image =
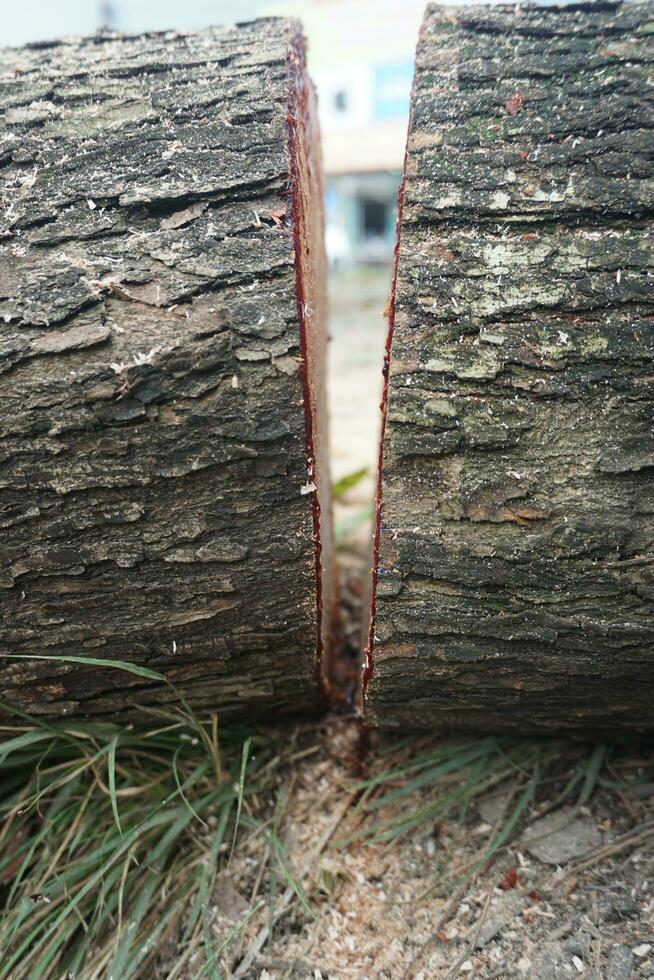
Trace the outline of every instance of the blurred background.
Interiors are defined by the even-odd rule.
[[[386,329],[383,313],[389,294],[396,216],[396,201],[404,153],[414,53],[425,0],[205,0],[27,0],[4,8],[0,45],[16,45],[73,34],[88,34],[103,26],[128,32],[172,29],[189,30],[272,15],[296,16],[302,20],[308,43],[309,69],[318,91],[325,178],[326,245],[330,263],[330,399],[333,477],[337,485],[336,520],[340,549],[356,561],[371,533],[372,503],[380,419],[381,369]]]

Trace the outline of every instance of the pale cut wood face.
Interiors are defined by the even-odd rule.
[[[134,662],[164,673],[192,702],[230,714],[316,709],[319,702],[316,681],[318,618],[313,495],[301,492],[308,482],[305,400],[319,384],[322,360],[315,358],[313,386],[304,382],[293,198],[301,192],[301,208],[320,208],[319,182],[292,184],[290,105],[294,86],[305,84],[302,39],[296,21],[270,20],[225,30],[122,38],[109,36],[0,53],[3,225],[0,255],[0,653],[70,655]],[[157,703],[177,697],[166,687],[119,671],[72,664],[0,660],[0,699],[30,711],[113,714],[137,703]],[[321,308],[310,322],[317,338],[325,327]],[[322,255],[322,238],[316,234],[313,249]]]
[[[385,439],[373,671],[367,691],[367,714],[373,724],[522,731],[654,728],[654,524],[653,353],[651,239],[653,108],[647,76],[652,64],[651,5],[628,4],[615,8],[428,8],[418,47],[402,211]]]

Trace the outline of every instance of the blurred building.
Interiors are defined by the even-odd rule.
[[[262,13],[288,14],[302,19],[308,40],[310,72],[317,87],[326,180],[327,249],[332,263],[390,261],[394,244],[396,196],[403,162],[416,41],[425,0],[400,0],[396,2],[377,2],[370,0],[271,0],[260,5]]]

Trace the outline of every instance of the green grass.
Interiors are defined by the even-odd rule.
[[[369,475],[370,468],[366,466],[348,474],[332,484],[332,498],[338,500],[342,498],[349,490],[355,487],[364,479]]]
[[[336,521],[334,527],[334,536],[337,546],[343,547],[365,524],[372,522],[374,514],[374,508],[371,504],[359,508]],[[347,495],[348,491],[354,488],[363,480],[370,475],[370,467],[363,467],[344,476],[339,480],[332,484],[332,500],[339,502]]]
[[[87,980],[143,978],[217,978],[230,976],[256,935],[267,928],[266,943],[285,908],[282,889],[307,924],[320,912],[316,898],[319,874],[310,863],[298,874],[285,845],[287,816],[294,806],[293,789],[299,759],[325,759],[320,749],[322,728],[307,730],[309,748],[297,747],[298,728],[264,734],[229,726],[219,732],[216,715],[200,720],[184,705],[149,715],[148,723],[139,727],[98,722],[45,722],[24,717],[0,727],[0,980],[47,980],[71,976]],[[404,739],[385,737],[365,761],[371,771],[367,779],[339,783],[344,805],[343,823],[329,847],[394,846],[448,824],[452,841],[460,841],[475,804],[498,789],[509,796],[505,813],[483,838],[473,860],[455,868],[448,846],[440,848],[434,860],[434,887],[447,893],[479,872],[536,816],[565,802],[575,810],[589,802],[598,784],[612,785],[612,748],[546,740],[500,737],[446,741],[412,735]],[[244,865],[245,854],[253,877],[239,886],[248,907],[221,929],[214,908],[223,876]]]
[[[66,976],[123,979],[152,976],[162,943],[171,939],[175,947],[176,976],[185,964],[193,969],[184,976],[219,978],[221,959],[231,950],[258,903],[225,935],[216,936],[209,917],[210,898],[218,875],[226,868],[240,835],[265,826],[249,799],[270,793],[276,752],[275,740],[231,728],[221,733],[219,746],[216,718],[204,724],[188,713],[170,712],[141,727],[85,722],[40,723],[34,719],[0,728],[0,980],[30,980]]]
[[[495,827],[491,828],[476,860],[464,868],[452,868],[447,850],[439,855],[439,877],[450,888],[459,870],[465,872],[464,879],[472,877],[492,860],[499,850],[512,840],[517,832],[540,815],[539,798],[546,797],[548,810],[564,803],[572,804],[572,819],[580,807],[588,803],[601,780],[604,767],[613,749],[606,745],[586,746],[544,739],[493,736],[485,738],[435,742],[431,739],[408,738],[404,743],[388,742],[389,758],[381,750],[373,764],[374,773],[357,784],[361,794],[350,824],[357,827],[338,841],[340,848],[356,843],[392,844],[412,835],[424,834],[445,821],[460,829],[474,804],[500,789],[507,798],[506,808]]]

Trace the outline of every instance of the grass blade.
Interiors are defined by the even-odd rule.
[[[346,492],[356,486],[368,475],[370,471],[369,467],[363,467],[344,476],[332,484],[332,498],[337,500],[343,497]]]
[[[247,764],[252,738],[247,738],[243,745],[239,778],[236,816],[232,843],[228,861],[228,866],[231,862],[236,843],[242,809],[245,786],[245,779]]]
[[[160,681],[165,681],[164,675],[148,668],[127,661],[66,655],[42,655],[32,654],[28,655],[14,654],[3,654],[0,659],[13,659],[54,661],[92,666],[116,668],[143,678]]]
[[[110,743],[108,755],[108,781],[112,810],[115,822],[121,837],[123,836],[120,820],[116,791],[116,751],[118,740],[118,735],[115,735]]]
[[[596,787],[601,772],[609,754],[609,746],[600,744],[595,747],[587,764],[583,783],[575,808],[576,809],[586,804],[590,799]]]

